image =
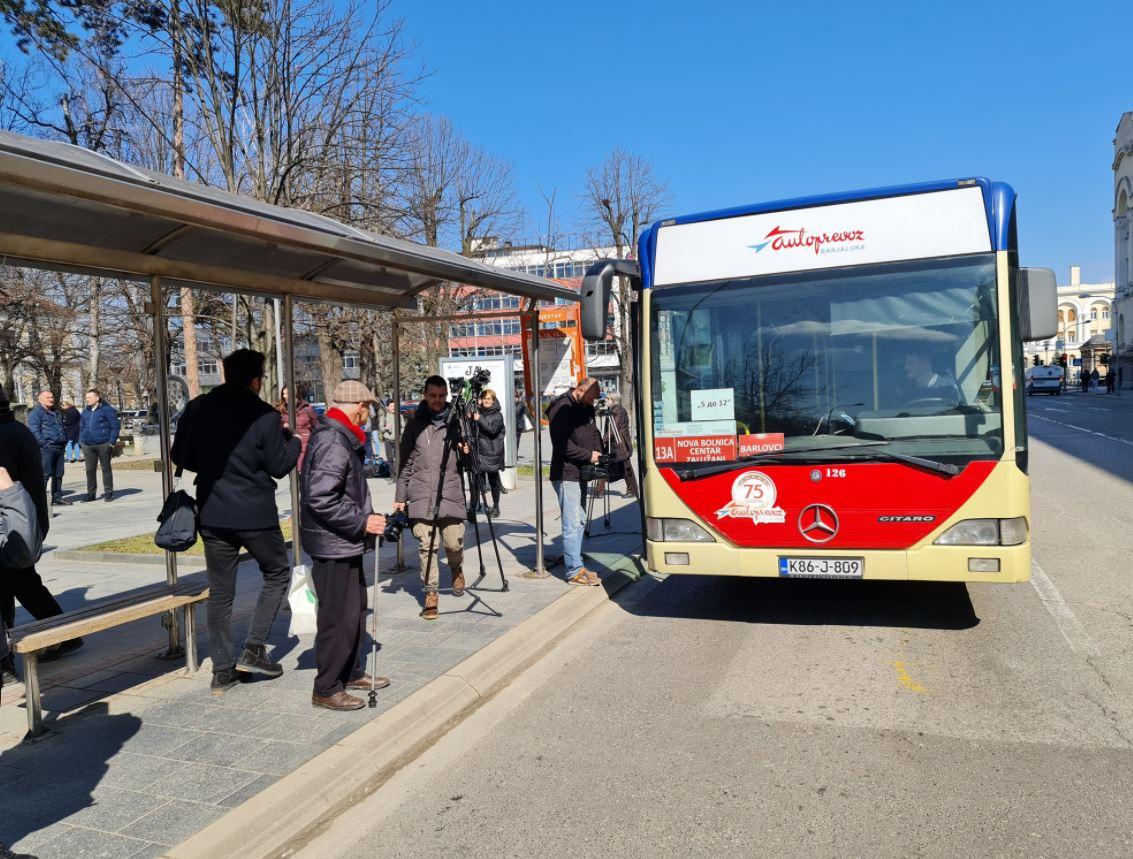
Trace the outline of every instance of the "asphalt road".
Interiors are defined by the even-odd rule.
[[[1128,659],[1133,617],[1130,559],[1133,555],[1133,397],[1067,396],[1031,402],[1035,580],[1022,586],[946,585],[683,578],[642,582],[628,589],[521,678],[308,845],[303,856],[696,854],[863,855],[1133,855],[1133,660]]]

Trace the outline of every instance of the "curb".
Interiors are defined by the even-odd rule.
[[[396,773],[522,673],[590,613],[608,602],[611,596],[636,579],[630,572],[612,569],[604,580],[602,589],[576,587],[390,709],[204,829],[162,854],[170,859],[201,859],[218,856],[287,857],[338,815],[378,789]]]

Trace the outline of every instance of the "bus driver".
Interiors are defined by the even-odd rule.
[[[904,365],[906,380],[899,388],[899,392],[905,405],[926,405],[945,404],[949,406],[958,405],[961,401],[959,389],[951,378],[934,370],[932,360],[928,353],[919,349],[910,349],[905,352]]]

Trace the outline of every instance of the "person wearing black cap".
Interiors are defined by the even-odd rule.
[[[32,432],[15,418],[6,392],[0,386],[0,468],[6,469],[12,481],[21,483],[33,500],[41,539],[46,536],[49,528],[49,512],[40,446]],[[43,583],[34,565],[23,567],[6,567],[0,561],[0,616],[8,627],[14,626],[15,604],[16,599],[37,621],[63,613],[62,609]],[[41,655],[40,660],[57,658],[82,646],[82,638],[77,638],[63,643],[45,655]]]

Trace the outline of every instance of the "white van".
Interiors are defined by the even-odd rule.
[[[1027,394],[1044,393],[1055,395],[1060,395],[1062,390],[1062,367],[1056,366],[1037,366],[1028,367],[1025,374]]]

